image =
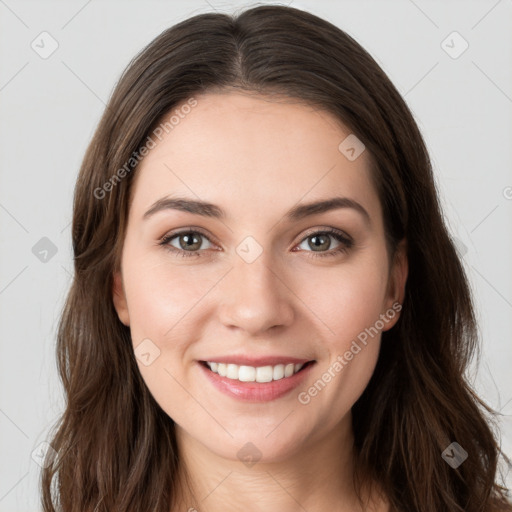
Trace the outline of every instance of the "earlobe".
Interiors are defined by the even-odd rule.
[[[113,299],[114,306],[117,312],[118,316],[120,320],[124,325],[129,326],[129,315],[126,298],[123,285],[122,280],[121,272],[115,271],[113,277],[113,287],[112,291]]]

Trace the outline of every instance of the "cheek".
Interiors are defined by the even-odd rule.
[[[212,274],[198,271],[199,267],[170,264],[161,258],[153,258],[139,259],[137,263],[126,262],[125,271],[125,287],[128,303],[132,335],[134,342],[142,337],[153,337],[161,343],[166,339],[182,339],[179,333],[187,324],[188,320],[194,316],[194,309],[219,278],[215,278]]]
[[[322,424],[322,429],[327,432],[346,416],[366,387],[373,373],[379,355],[381,332],[377,323],[382,312],[382,288],[379,284],[378,274],[346,274],[343,279],[332,279],[325,283],[320,283],[323,295],[317,295],[313,301],[309,303],[310,307],[323,322],[317,324],[322,327],[322,348],[323,356],[314,379],[298,398],[308,411],[314,411],[318,422]]]
[[[148,338],[156,345],[157,355],[147,367],[137,358],[140,373],[152,396],[167,414],[179,423],[194,413],[194,404],[182,383],[187,382],[187,367],[190,357],[187,352],[192,343],[199,336],[194,333],[196,328],[194,320],[201,305],[200,300],[214,284],[197,273],[193,275],[192,267],[172,265],[160,258],[157,260],[147,257],[127,259],[124,265],[125,275],[125,290],[128,302],[132,343],[136,354],[144,352],[137,347],[146,346]]]
[[[315,278],[301,280],[300,297],[308,297],[304,301],[314,314],[313,318],[323,333],[322,342],[325,355],[318,370],[318,378],[308,390],[304,391],[302,404],[315,403],[320,415],[326,414],[323,420],[326,426],[331,426],[347,413],[365,389],[372,375],[378,358],[382,327],[382,317],[387,279],[386,259],[379,259],[376,255],[371,258],[344,265],[323,273],[315,272]],[[328,411],[338,411],[334,415]]]
[[[383,310],[387,280],[385,260],[379,260],[376,256],[364,258],[355,259],[331,268],[321,268],[304,267],[296,269],[295,275],[301,276],[293,285],[293,289],[303,302],[305,306],[304,311],[326,334],[325,339],[332,339],[331,346],[342,350],[347,342],[354,338],[366,328],[375,324]]]

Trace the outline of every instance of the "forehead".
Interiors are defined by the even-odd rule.
[[[379,215],[378,199],[370,178],[368,151],[364,152],[352,162],[339,150],[339,145],[351,133],[335,116],[324,110],[289,99],[279,99],[253,94],[234,92],[220,92],[195,96],[196,106],[181,110],[179,104],[162,119],[164,123],[174,113],[174,124],[159,132],[159,137],[152,136],[155,144],[137,168],[133,191],[133,209],[140,215],[156,200],[165,195],[187,196],[207,200],[215,204],[230,205],[240,214],[242,210],[253,216],[256,210],[270,212],[282,207],[290,207],[302,200],[307,201],[339,195],[350,197],[365,204],[371,215]]]

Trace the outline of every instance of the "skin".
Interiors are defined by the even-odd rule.
[[[156,401],[175,422],[181,460],[191,476],[191,489],[183,488],[174,510],[222,511],[231,510],[262,511],[389,510],[385,499],[376,494],[365,496],[371,502],[365,509],[358,504],[352,481],[353,435],[351,425],[351,408],[366,387],[376,364],[381,336],[380,331],[306,406],[298,401],[297,394],[310,388],[364,330],[372,325],[397,302],[402,304],[407,276],[406,246],[401,244],[390,271],[380,201],[370,179],[368,150],[351,162],[337,149],[341,141],[351,133],[331,114],[294,101],[281,101],[255,94],[227,91],[196,96],[197,106],[147,154],[137,170],[120,269],[114,276],[113,300],[120,320],[130,327],[134,348],[148,338],[161,352],[149,366],[137,362],[143,378]],[[318,361],[304,384],[280,399],[263,403],[246,403],[222,394],[206,380],[197,361],[221,355],[244,352],[253,355],[286,355]],[[156,200],[168,195],[208,201],[224,208],[229,216],[224,221],[175,210],[162,211],[143,221],[142,216]],[[370,215],[370,226],[355,209],[341,208],[289,223],[283,219],[286,212],[296,204],[338,196],[350,197],[363,205]],[[330,227],[343,231],[353,239],[355,245],[345,253],[316,258],[311,233]],[[157,244],[165,234],[193,227],[202,228],[207,237],[199,236],[197,256],[182,257]],[[250,264],[240,257],[235,248],[249,235],[261,246],[262,254]],[[261,452],[261,459],[248,468],[236,455],[248,441]],[[319,251],[331,252],[342,244],[333,237]],[[183,237],[176,237],[167,244],[183,251]],[[398,312],[381,330],[392,329],[399,317]]]

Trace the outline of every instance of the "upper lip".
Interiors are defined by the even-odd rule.
[[[232,355],[218,356],[204,359],[203,361],[222,363],[235,364],[239,366],[251,366],[255,367],[270,366],[274,366],[279,364],[298,363],[306,363],[313,360],[286,356],[278,356],[256,357],[241,355]]]

